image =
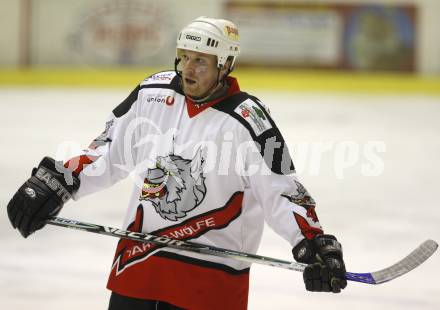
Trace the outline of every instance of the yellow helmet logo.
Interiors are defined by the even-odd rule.
[[[230,40],[238,41],[239,37],[238,29],[233,26],[227,25],[225,27],[225,33]]]

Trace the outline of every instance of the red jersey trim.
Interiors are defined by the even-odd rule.
[[[167,227],[151,232],[151,234],[159,236],[165,236],[169,238],[180,240],[190,240],[199,237],[211,230],[218,230],[226,227],[238,217],[240,217],[243,197],[243,192],[235,192],[224,206],[198,215],[188,219],[181,223]],[[121,239],[118,244],[113,263],[113,269],[116,269],[118,275],[125,272],[125,270],[131,268],[135,265],[143,263],[153,251],[157,250],[163,246],[148,243],[136,242],[131,240]],[[127,230],[137,232],[141,232],[143,224],[142,224],[144,215],[143,206],[139,205],[137,209],[135,220],[128,226]]]
[[[180,307],[192,309],[231,309],[244,310],[247,306],[247,302],[249,279],[249,268],[242,270],[237,270],[226,265],[193,258],[168,252],[160,251],[152,254],[161,247],[145,243],[122,240],[118,244],[114,261],[107,288],[121,295],[135,298],[165,301]],[[235,192],[225,205],[217,209],[198,215],[179,224],[171,226],[152,232],[156,235],[165,235],[177,239],[186,240],[196,238],[213,229],[221,229],[227,226],[241,214],[243,192]],[[128,230],[142,231],[143,209],[141,204],[137,209],[136,218],[133,223],[129,225]],[[191,231],[190,234],[183,234],[182,231]],[[179,236],[176,232],[181,232]]]
[[[311,226],[305,218],[298,214],[294,212],[293,213],[296,221],[302,233],[306,239],[313,239],[316,235],[321,234],[323,234],[323,230],[316,227]]]
[[[233,274],[214,268],[207,268],[196,264],[198,260],[190,257],[191,263],[178,261],[185,256],[170,253],[166,253],[167,257],[153,256],[148,259],[148,263],[143,264],[141,268],[130,268],[118,276],[118,281],[109,281],[107,288],[121,295],[141,299],[160,300],[186,309],[197,310],[243,310],[247,309],[249,278],[249,269]],[[116,276],[114,268],[111,274],[111,278]],[[201,260],[202,264],[207,262]]]
[[[100,156],[85,155],[81,155],[73,158],[67,161],[64,165],[64,167],[70,170],[77,176],[79,175],[86,166],[92,163],[97,160]]]

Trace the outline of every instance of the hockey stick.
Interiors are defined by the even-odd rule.
[[[301,263],[286,261],[278,259],[231,250],[190,242],[179,240],[169,238],[165,236],[157,236],[146,233],[132,232],[101,225],[91,224],[79,221],[61,218],[57,217],[53,217],[46,222],[52,225],[80,230],[111,236],[141,242],[147,242],[161,246],[203,254],[230,258],[251,263],[256,263],[276,267],[302,272],[307,265]],[[437,250],[438,244],[432,240],[426,240],[407,256],[400,261],[389,267],[375,272],[365,273],[356,273],[348,272],[344,275],[347,280],[371,284],[380,284],[394,279],[412,270],[421,264],[426,260]]]

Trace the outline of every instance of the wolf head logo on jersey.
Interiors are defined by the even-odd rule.
[[[156,159],[156,168],[148,169],[139,199],[149,201],[152,203],[157,213],[163,218],[168,220],[175,221],[186,216],[188,212],[192,210],[202,202],[206,194],[205,178],[203,175],[203,165],[204,161],[201,150],[199,149],[192,160],[186,159],[176,155],[160,156]]]

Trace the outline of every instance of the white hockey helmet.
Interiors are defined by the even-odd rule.
[[[177,50],[182,49],[194,51],[213,55],[217,56],[217,65],[219,69],[224,66],[229,56],[232,56],[231,71],[235,63],[236,59],[240,53],[238,28],[229,20],[210,18],[203,16],[197,18],[184,28],[181,31],[177,39]]]

